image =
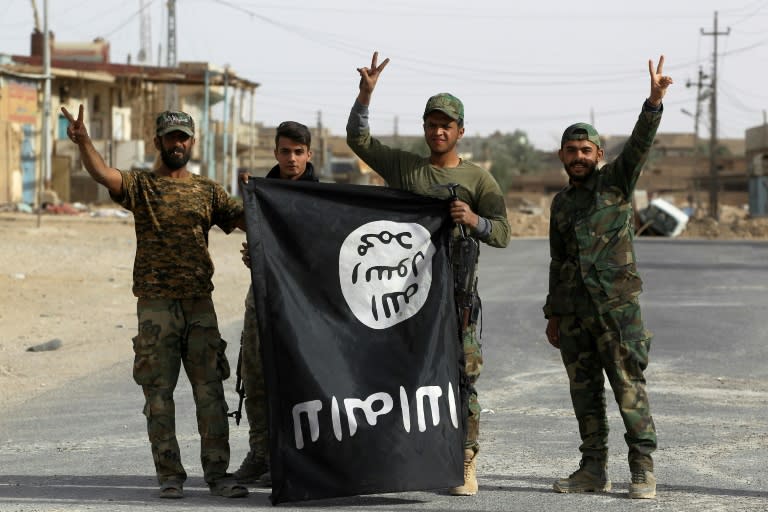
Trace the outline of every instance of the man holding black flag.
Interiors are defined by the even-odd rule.
[[[370,67],[357,68],[360,76],[359,92],[347,124],[347,141],[349,146],[363,161],[384,178],[389,186],[429,196],[447,195],[446,186],[454,189],[457,197],[451,202],[450,214],[453,221],[467,230],[469,236],[495,247],[504,248],[509,243],[510,232],[503,195],[492,175],[478,166],[461,158],[457,151],[457,144],[464,132],[464,110],[462,102],[453,95],[446,93],[437,94],[428,100],[423,117],[425,139],[430,149],[430,155],[426,157],[385,146],[371,136],[368,124],[368,107],[378,78],[390,59],[378,64],[378,52],[374,52]],[[479,298],[475,298],[473,310],[464,324],[460,321],[465,360],[465,376],[469,387],[468,416],[464,455],[464,484],[450,489],[451,495],[473,495],[477,494],[476,464],[479,447],[479,422],[481,410],[474,387],[481,371],[483,362],[481,348],[476,330],[476,320],[479,309]],[[461,262],[454,261],[454,273],[460,273]],[[463,263],[472,267],[477,261]]]
[[[239,483],[259,483],[266,486],[272,485],[269,464],[268,413],[263,370],[259,347],[258,324],[252,286],[250,287],[245,302],[244,323],[241,340],[241,356],[238,362],[238,369],[241,373],[245,400],[245,408],[249,426],[249,450],[240,467],[234,474]],[[277,163],[269,172],[266,177],[276,179],[317,182],[311,158],[311,133],[305,125],[292,121],[284,121],[277,127],[274,153]],[[242,251],[244,261],[249,265],[247,247],[245,243]],[[240,178],[247,183],[247,174]]]

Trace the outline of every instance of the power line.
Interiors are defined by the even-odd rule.
[[[587,83],[602,84],[612,81],[621,81],[637,75],[637,70],[615,71],[605,73],[591,72],[586,78],[577,76],[571,80],[552,80],[551,77],[563,77],[562,71],[544,72],[535,72],[499,69],[498,67],[469,67],[465,65],[461,68],[461,73],[472,74],[478,73],[488,76],[511,77],[507,79],[484,79],[482,83],[512,86],[546,87],[580,85]],[[361,44],[338,37],[337,33],[321,31],[311,27],[301,27],[285,24],[228,0],[210,0],[211,2],[223,5],[247,14],[251,17],[259,20],[315,43],[363,58],[368,58],[370,52],[360,50]],[[397,58],[402,68],[413,71],[423,72],[433,61],[415,59],[408,56],[391,55],[391,58]],[[443,65],[428,69],[431,76],[456,77],[456,69],[445,71]],[[686,68],[698,61],[691,61],[676,64],[667,68],[672,71]],[[524,82],[511,80],[518,77],[540,78],[541,81]],[[498,16],[488,15],[489,18],[498,19]],[[324,8],[315,8],[315,10],[329,11]],[[450,16],[456,17],[455,13]]]
[[[732,105],[736,107],[740,110],[744,112],[752,113],[758,110],[757,108],[748,106],[742,102],[740,98],[735,95],[730,93],[728,90],[721,87],[720,92],[729,99]]]
[[[753,9],[749,6],[742,7],[742,10],[750,9],[750,12],[746,13],[742,17],[731,23],[732,26],[738,25],[746,21],[752,19],[756,15],[768,5],[768,0],[759,0],[755,2],[758,5]],[[733,11],[738,13],[738,10]],[[730,12],[726,10],[725,12]]]

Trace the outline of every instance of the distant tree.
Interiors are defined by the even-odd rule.
[[[483,151],[486,155],[486,159],[491,161],[490,171],[504,192],[508,190],[512,183],[514,176],[535,172],[540,168],[541,162],[539,154],[529,140],[526,133],[520,130],[516,130],[512,133],[504,134],[497,132],[488,137],[484,143]]]
[[[508,191],[514,177],[519,175],[537,172],[542,166],[542,160],[541,153],[529,142],[526,132],[517,130],[512,133],[503,134],[499,131],[485,138],[465,136],[459,143],[459,153],[470,153],[474,162],[491,161],[490,171],[504,192]],[[383,140],[384,143],[388,143],[393,147],[424,156],[428,156],[431,152],[423,137],[400,137],[394,140]]]

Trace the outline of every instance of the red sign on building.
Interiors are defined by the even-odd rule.
[[[8,99],[9,113],[8,117],[11,122],[15,122],[23,124],[36,124],[38,117],[38,90],[36,82],[21,81],[12,79],[8,79]]]

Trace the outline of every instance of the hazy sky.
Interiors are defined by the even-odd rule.
[[[768,103],[768,30],[768,0],[647,0],[639,3],[616,0],[583,1],[457,0],[177,0],[178,60],[228,64],[240,75],[262,85],[257,90],[255,119],[272,125],[291,118],[315,126],[320,110],[324,124],[342,136],[349,108],[357,94],[357,67],[369,64],[373,49],[391,60],[373,96],[371,120],[373,134],[391,134],[396,124],[401,134],[420,134],[423,106],[430,95],[447,90],[464,100],[468,136],[523,130],[539,149],[555,149],[563,128],[574,121],[592,121],[603,134],[628,134],[649,88],[647,61],[666,54],[665,72],[676,80],[666,96],[661,132],[693,132],[693,114],[696,110],[698,69],[711,76],[715,36],[701,34],[714,32],[714,11],[719,12],[719,32],[731,32],[718,38],[718,122],[720,137],[743,137],[745,129],[762,123]],[[48,25],[60,42],[71,42],[103,37],[111,42],[112,62],[123,63],[140,49],[140,0],[49,0]],[[27,54],[34,21],[30,0],[0,0],[0,53]],[[151,17],[152,63],[158,63],[158,47],[166,48],[166,0],[143,0]],[[709,103],[704,101],[700,135],[709,137]],[[44,0],[35,0],[42,18]]]

